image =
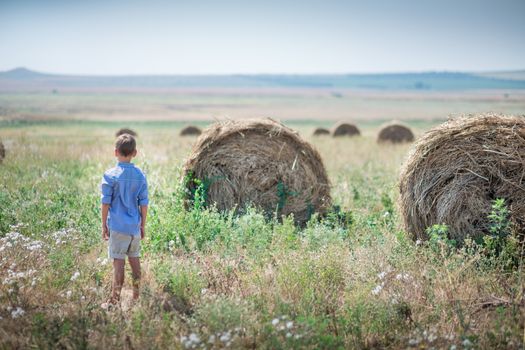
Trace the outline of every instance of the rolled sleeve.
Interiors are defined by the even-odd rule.
[[[148,191],[148,187],[147,182],[145,179],[141,187],[138,197],[138,202],[139,206],[146,206],[149,204]]]
[[[104,174],[101,184],[101,203],[104,204],[111,204],[113,195],[113,182],[112,178],[108,175]]]

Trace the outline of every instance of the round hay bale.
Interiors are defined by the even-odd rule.
[[[196,136],[201,135],[202,132],[201,129],[195,126],[190,125],[185,127],[180,131],[180,136]]]
[[[347,123],[339,123],[334,126],[334,130],[332,134],[334,137],[347,136],[358,136],[361,134],[359,129],[355,125]]]
[[[412,131],[408,127],[398,123],[394,122],[384,126],[380,131],[378,135],[377,142],[380,143],[391,143],[396,144],[414,142],[414,135]]]
[[[320,127],[318,127],[314,130],[313,134],[314,136],[318,136],[329,135],[330,133],[330,131],[328,129]]]
[[[190,178],[197,178],[207,189],[205,196],[205,205],[216,205],[220,211],[228,211],[235,208],[238,213],[243,213],[247,207],[253,206],[263,210],[268,216],[293,214],[296,223],[302,225],[308,221],[313,213],[317,212],[323,215],[331,206],[330,185],[321,157],[315,149],[295,132],[282,124],[271,119],[249,119],[246,120],[218,122],[206,129],[198,139],[183,169],[190,200],[192,200],[197,187],[196,181]]]
[[[426,229],[436,224],[445,224],[449,227],[449,239],[455,239],[461,244],[466,237],[479,238],[489,233],[491,223],[488,218],[494,199],[504,198],[509,209],[513,230],[521,234],[525,234],[525,117],[519,117],[488,114],[465,117],[449,121],[429,131],[421,137],[413,147],[402,169],[400,177],[400,199],[399,204],[406,230],[413,235],[413,239],[428,239]]]
[[[6,153],[5,147],[4,146],[2,142],[0,140],[0,163],[2,162],[5,157]]]
[[[118,137],[124,134],[128,134],[133,136],[136,137],[139,135],[133,130],[129,128],[121,128],[115,133],[115,137]]]

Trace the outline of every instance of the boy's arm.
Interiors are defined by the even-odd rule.
[[[143,183],[140,191],[138,197],[138,205],[140,206],[141,218],[141,229],[140,227],[141,235],[141,239],[144,239],[145,235],[145,228],[149,201],[148,192],[148,185],[146,180],[144,177],[144,183]]]
[[[104,204],[103,202],[102,207],[102,237],[104,240],[108,240],[109,238],[109,231],[107,225],[107,220],[109,209],[109,204]]]
[[[105,241],[109,239],[109,231],[107,225],[107,221],[110,204],[112,200],[113,190],[113,182],[110,176],[104,174],[101,184],[101,201],[102,205],[101,209],[102,213],[102,237]]]
[[[144,239],[145,235],[145,230],[147,214],[148,206],[146,205],[142,205],[141,207],[140,205],[141,217],[141,239]]]

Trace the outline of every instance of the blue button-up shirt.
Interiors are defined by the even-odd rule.
[[[118,162],[117,166],[108,170],[104,173],[101,185],[101,203],[110,205],[107,223],[109,230],[131,235],[136,235],[140,233],[141,217],[139,207],[148,205],[148,188],[146,178],[143,172],[132,163]]]

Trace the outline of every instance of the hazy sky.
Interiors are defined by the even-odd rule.
[[[292,73],[347,73],[443,70],[456,71],[460,70],[475,71],[525,69],[525,0],[372,0],[368,1],[320,0],[214,0],[175,0],[169,1],[141,0],[114,1],[108,0],[0,0],[0,71],[22,66],[45,72],[88,74],[119,74]]]

